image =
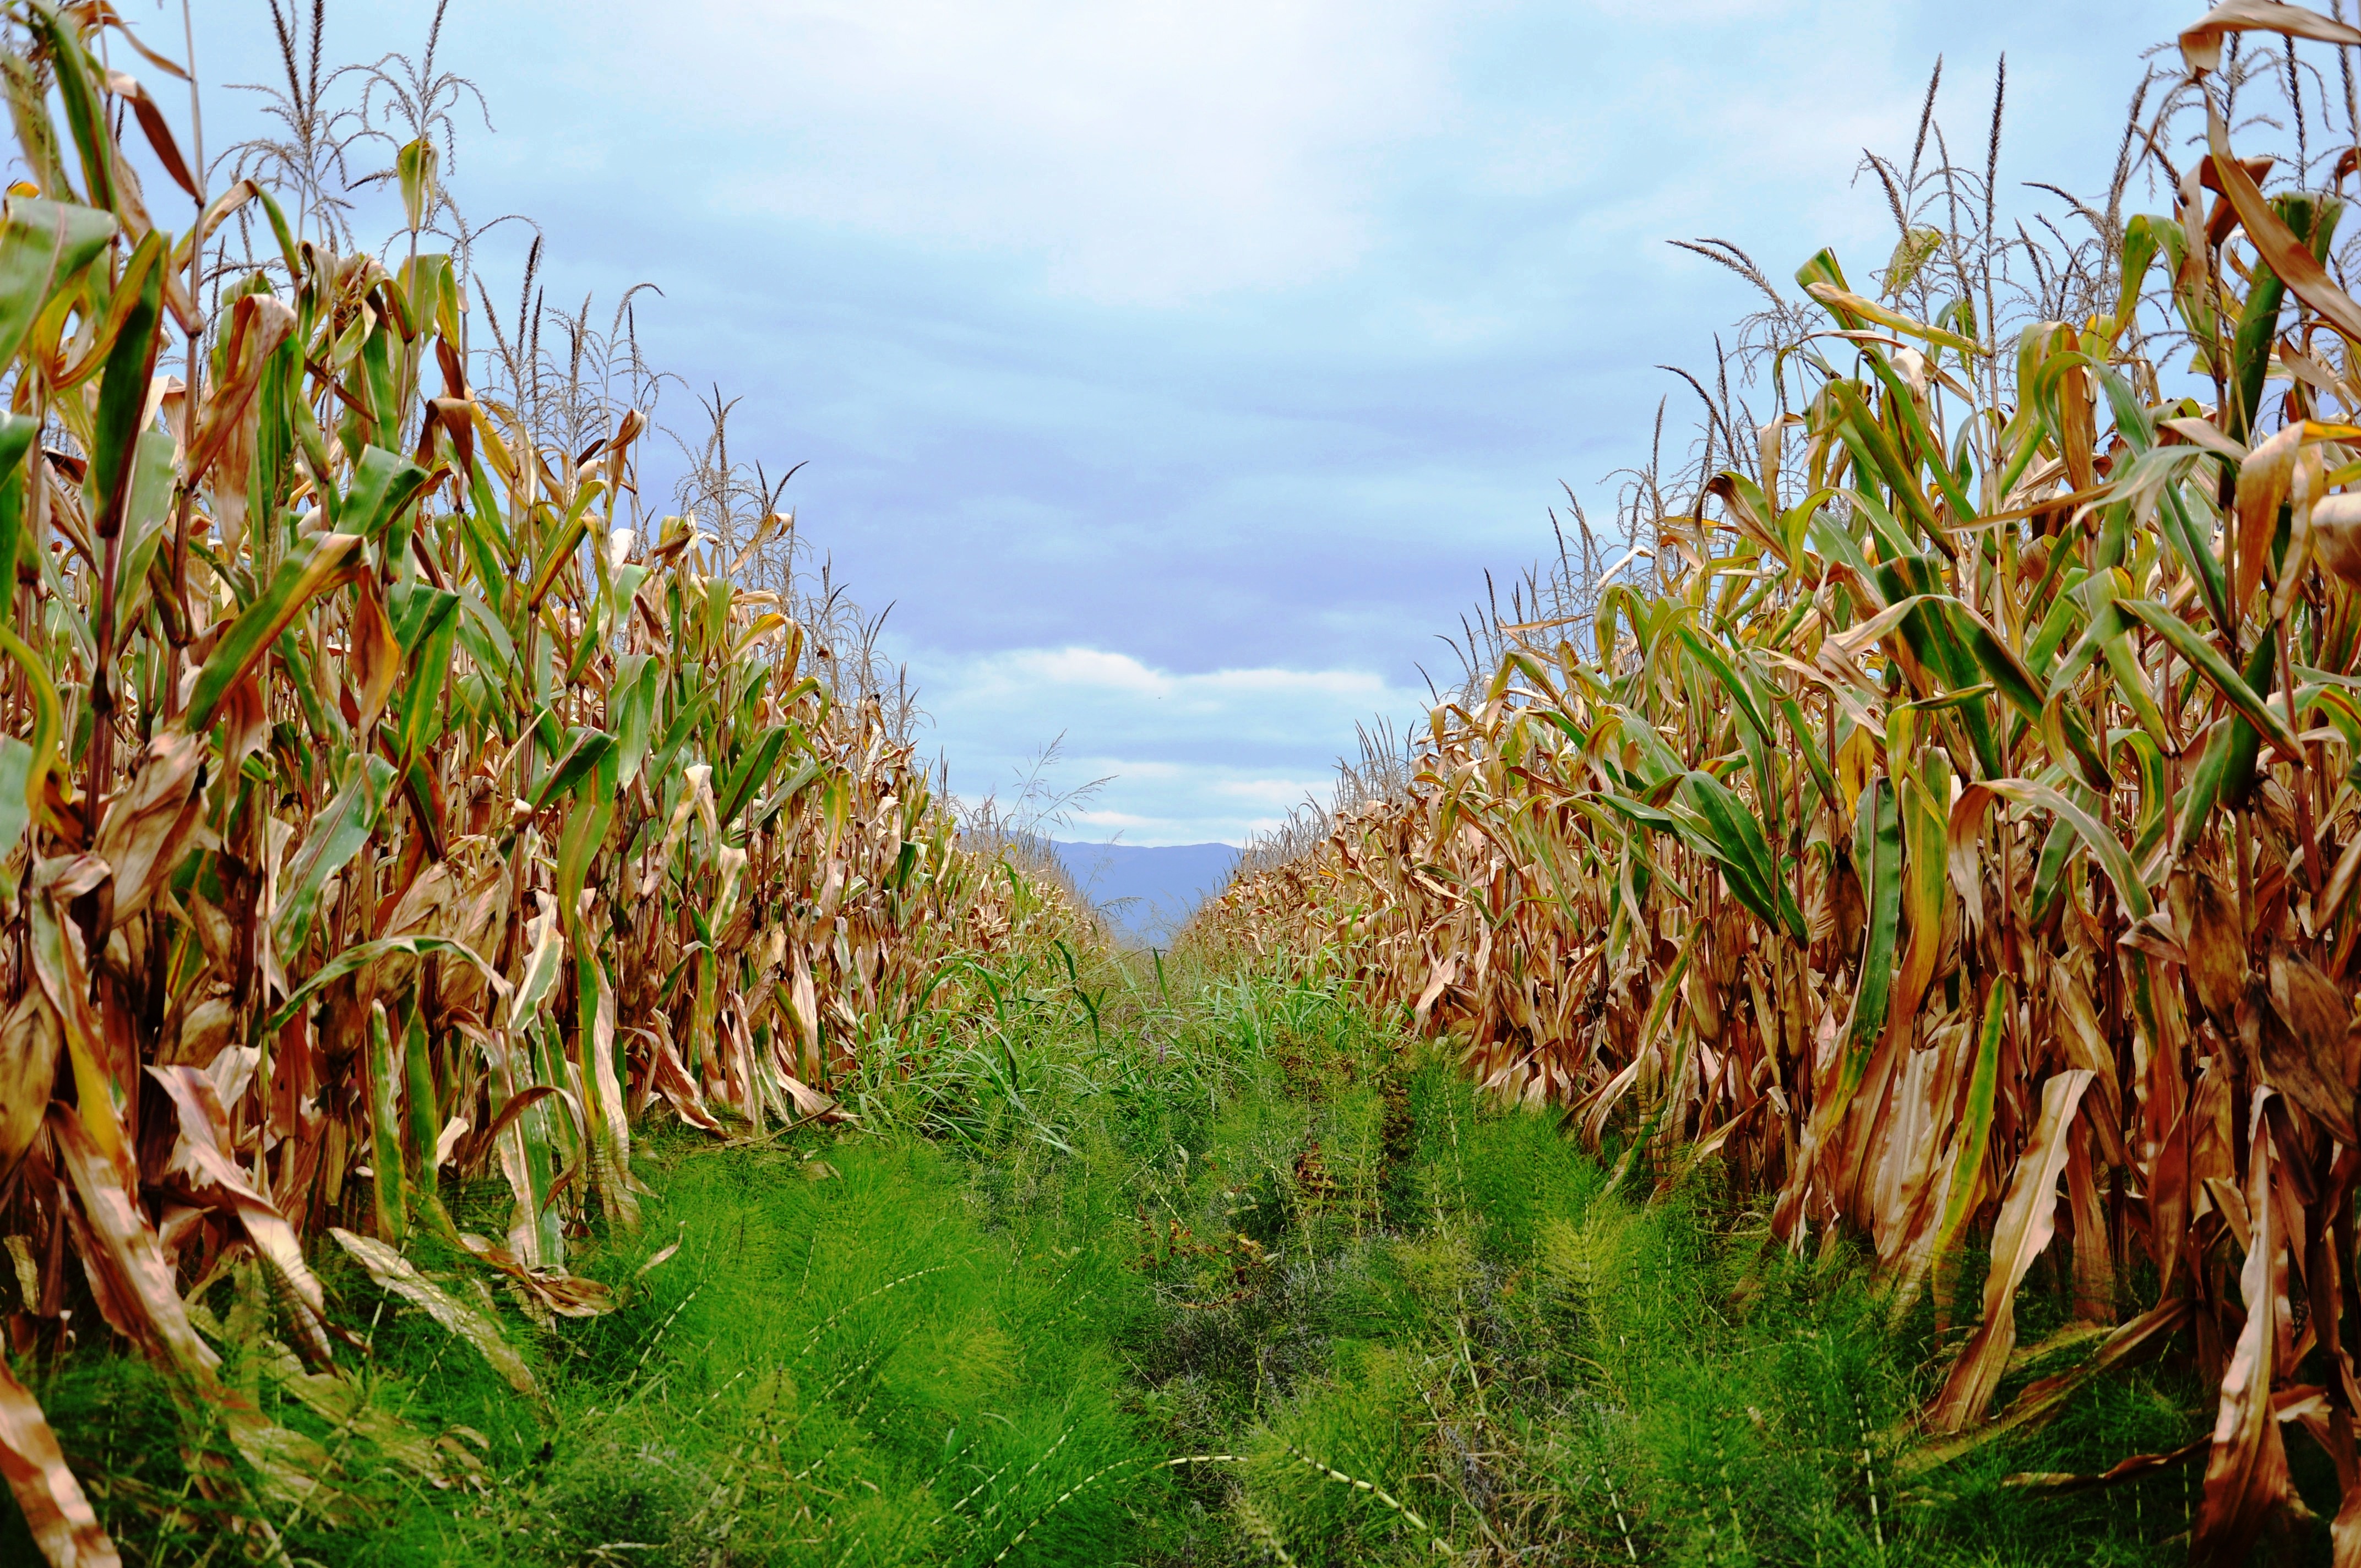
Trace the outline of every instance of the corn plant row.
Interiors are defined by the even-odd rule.
[[[467,281],[449,256],[418,248],[438,158],[423,136],[395,159],[409,228],[383,259],[291,226],[273,192],[248,179],[207,198],[145,87],[102,55],[178,78],[104,5],[12,0],[5,74],[22,169],[0,219],[0,1228],[11,1258],[7,1349],[18,1358],[122,1338],[162,1366],[283,1499],[307,1497],[326,1460],[225,1382],[201,1296],[240,1259],[263,1259],[306,1389],[352,1366],[306,1253],[330,1233],[382,1283],[469,1336],[527,1393],[532,1376],[478,1311],[410,1268],[400,1249],[422,1227],[462,1245],[541,1318],[600,1310],[605,1295],[565,1266],[589,1221],[633,1223],[632,1124],[649,1110],[751,1135],[838,1113],[827,1087],[867,1040],[922,1010],[964,1004],[947,956],[996,950],[1059,911],[972,855],[872,699],[838,703],[817,649],[774,593],[744,590],[695,519],[669,518],[634,535],[639,411],[608,409],[603,433],[574,452],[551,445],[522,407],[470,385]],[[0,1466],[52,1563],[113,1563],[115,1553],[25,1384],[0,1363]],[[451,1182],[489,1172],[514,1196],[504,1234],[459,1235],[440,1196]],[[176,236],[152,221],[120,132],[192,199],[193,229]],[[267,266],[205,289],[209,244],[233,216],[267,233]]]
[[[1925,1295],[1982,1307],[1922,1414],[1921,1468],[2051,1417],[2090,1379],[2162,1353],[2188,1358],[2217,1392],[2191,1543],[2197,1561],[2232,1562],[2308,1511],[2290,1480],[2289,1444],[2319,1443],[2340,1487],[2335,1561],[2361,1563],[2354,1193],[2361,1168],[2355,951],[2361,929],[2361,313],[2329,262],[2344,201],[2232,155],[2224,43],[2361,45],[2361,33],[2305,8],[2231,0],[2180,36],[2184,101],[2206,119],[2192,161],[2171,170],[2172,210],[2113,225],[2113,311],[2033,324],[2004,347],[1968,295],[1916,313],[1901,309],[1912,236],[1872,299],[1823,251],[1796,276],[1819,316],[1778,367],[1807,389],[1665,524],[1652,581],[1618,576],[1580,627],[1504,619],[1497,675],[1434,711],[1411,787],[1338,817],[1316,850],[1240,880],[1197,923],[1196,941],[1345,964],[1380,1001],[1410,1012],[1501,1093],[1556,1102],[1594,1146],[1618,1135],[1621,1181],[1667,1187],[1706,1160],[1795,1248],[1838,1232],[1870,1250],[1899,1310]],[[2009,1380],[2019,1288],[2045,1252],[2092,1350],[2071,1371]],[[2130,1458],[2126,1476],[2180,1456]]]

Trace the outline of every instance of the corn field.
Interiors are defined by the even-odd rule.
[[[397,1249],[422,1226],[453,1237],[542,1318],[600,1311],[605,1292],[566,1269],[588,1223],[633,1223],[632,1124],[651,1110],[741,1134],[839,1114],[827,1087],[868,1038],[923,1010],[962,1005],[946,955],[993,951],[1045,907],[961,845],[884,692],[851,680],[785,572],[748,587],[746,560],[793,525],[768,510],[727,543],[696,515],[646,519],[636,488],[648,419],[582,374],[582,338],[544,387],[537,323],[471,349],[467,257],[433,248],[442,155],[429,124],[391,155],[406,225],[380,258],[313,188],[242,176],[212,192],[125,59],[159,82],[182,75],[103,5],[14,0],[1,59],[22,169],[0,225],[0,562],[8,563],[0,759],[0,1226],[8,1252],[9,1349],[20,1357],[122,1336],[214,1411],[267,1485],[304,1496],[323,1456],[225,1386],[192,1301],[239,1257],[265,1259],[309,1390],[332,1407],[355,1354],[334,1336],[306,1248],[331,1235],[379,1281],[497,1354],[488,1319],[410,1269]],[[53,1563],[110,1563],[116,1555],[31,1394],[0,1365],[0,1468]],[[490,1172],[514,1194],[506,1234],[457,1236],[438,1190]],[[192,228],[175,236],[151,218],[131,153],[191,198]],[[254,267],[228,260],[233,231],[262,236]]]
[[[1901,236],[1871,290],[1857,291],[1823,250],[1795,275],[1809,302],[1790,302],[1733,245],[1699,251],[1748,276],[1773,305],[1746,339],[1779,405],[1756,422],[1739,407],[1723,366],[1704,455],[1686,486],[1636,471],[1644,531],[1598,576],[1554,569],[1488,619],[1488,660],[1457,698],[1436,707],[1408,786],[1334,816],[1316,846],[1244,877],[1199,919],[1196,939],[1342,965],[1462,1051],[1485,1084],[1561,1105],[1594,1146],[1619,1137],[1619,1181],[1660,1189],[1708,1162],[1788,1247],[1853,1237],[1873,1255],[1897,1313],[1930,1294],[1982,1307],[1920,1417],[1920,1469],[2053,1415],[2110,1370],[2179,1357],[2219,1390],[2212,1430],[2188,1451],[2125,1457],[2123,1478],[2188,1458],[2204,1468],[2191,1537],[2197,1562],[2243,1563],[2260,1538],[2306,1514],[2290,1479],[2290,1445],[2316,1443],[2345,1499],[2332,1527],[2337,1563],[2361,1563],[2356,942],[2361,942],[2361,309],[2340,193],[2356,172],[2351,57],[2361,32],[2301,7],[2229,0],[2179,38],[2183,75],[2151,80],[2135,101],[2112,192],[2074,205],[2088,235],[2021,244],[1993,219],[2000,96],[1990,161],[1877,160]],[[2091,1352],[1997,1399],[2017,1348],[2014,1304],[2037,1259],[2048,1255]],[[2240,159],[2230,128],[2268,92],[2297,146],[2279,158]],[[2170,211],[2127,213],[2135,171],[2150,171]]]

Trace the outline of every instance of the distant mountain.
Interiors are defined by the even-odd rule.
[[[1060,861],[1087,898],[1099,906],[1118,935],[1139,943],[1167,940],[1203,899],[1222,890],[1240,852],[1234,846],[1219,843],[1156,847],[1054,841],[1052,847]]]

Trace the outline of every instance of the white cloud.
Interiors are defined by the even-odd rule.
[[[1447,97],[1442,6],[1430,0],[1193,0],[1188,5],[1106,4],[1104,0],[709,0],[673,5],[656,27],[643,6],[609,0],[535,0],[498,24],[583,62],[627,58],[664,103],[646,130],[671,156],[676,175],[741,216],[752,206],[802,223],[840,225],[917,242],[1019,252],[1038,259],[1053,287],[1095,299],[1164,301],[1316,278],[1350,264],[1372,241],[1370,212],[1388,149],[1429,122]]]
[[[1070,839],[1111,837],[1134,844],[1233,842],[1274,826],[1308,797],[1326,797],[1335,758],[1356,745],[1356,726],[1382,716],[1397,723],[1424,712],[1425,699],[1366,671],[1260,667],[1184,673],[1156,668],[1126,654],[1089,647],[1018,650],[962,657],[918,651],[910,662],[934,727],[924,741],[950,756],[956,785],[971,800],[996,790],[1008,798],[1045,744],[1063,735],[1062,757],[1050,780],[1060,790],[1111,774],[1109,784],[1058,831]]]
[[[1995,52],[2013,51],[2007,174],[2086,187],[2113,151],[2139,46],[2165,30],[2149,0],[1964,6],[1944,0],[674,0],[660,18],[628,0],[502,0],[453,10],[442,61],[481,83],[501,132],[482,137],[463,113],[456,188],[477,221],[514,209],[548,224],[550,300],[652,277],[671,293],[640,304],[652,361],[683,378],[659,416],[692,426],[690,387],[748,392],[732,441],[772,465],[815,459],[791,493],[858,592],[920,647],[1003,651],[912,658],[961,789],[1003,789],[1034,747],[1064,731],[1069,781],[1119,774],[1080,823],[1142,843],[1238,838],[1318,790],[1359,719],[1422,712],[1410,661],[1452,678],[1456,664],[1430,641],[1484,585],[1550,546],[1542,511],[1566,477],[1599,517],[1615,487],[1598,477],[1645,454],[1658,397],[1675,392],[1668,453],[1685,440],[1692,406],[1655,363],[1709,364],[1714,329],[1759,302],[1730,275],[1663,242],[1708,233],[1741,243],[1779,280],[1811,249],[1834,243],[1858,281],[1892,244],[1882,197],[1850,181],[1862,146],[1906,152],[1929,64],[1950,60],[1940,112],[1968,158],[1980,158]],[[257,0],[197,0],[200,72],[215,82],[269,80],[278,70]],[[331,60],[417,49],[435,0],[383,0],[331,13]],[[207,99],[209,150],[266,128],[250,96]],[[529,231],[511,225],[486,242],[506,268]]]

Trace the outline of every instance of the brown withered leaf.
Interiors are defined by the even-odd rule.
[[[234,983],[236,973],[236,932],[227,915],[192,888],[187,900],[188,921],[217,981],[225,984]]]
[[[87,1242],[82,1256],[85,1271],[109,1321],[153,1359],[190,1378],[201,1390],[218,1388],[214,1375],[220,1360],[194,1332],[157,1237],[115,1165],[101,1153],[74,1110],[53,1102],[49,1112],[49,1126],[80,1204],[78,1220]]]
[[[724,1130],[707,1107],[701,1091],[681,1060],[669,1037],[668,1023],[664,1013],[656,1014],[657,1030],[650,1032],[653,1043],[650,1087],[667,1101],[683,1120],[706,1131],[719,1134]]]
[[[2307,7],[2279,5],[2274,0],[2224,0],[2180,34],[2179,42],[2186,63],[2194,71],[2219,70],[2224,41],[2230,34],[2249,30],[2261,30],[2347,45],[2361,44],[2361,34]]]
[[[2227,205],[2235,210],[2250,243],[2291,291],[2349,338],[2361,342],[2361,309],[2268,203],[2254,177],[2230,152],[2228,126],[2216,103],[2209,96],[2207,103],[2208,143],[2213,157],[2208,161]],[[2227,0],[2213,15],[2235,9],[2252,14],[2276,13],[2278,19],[2261,24],[2276,30],[2295,31],[2290,24],[2306,18],[2324,24],[2326,19],[2302,6],[2262,5],[2258,0]],[[2345,43],[2361,37],[2349,28],[2339,29]]]
[[[54,1086],[63,1038],[54,1014],[37,988],[30,988],[0,1023],[0,1181],[12,1172],[38,1133]]]
[[[2236,579],[2231,587],[2232,605],[2245,606],[2261,581],[2273,524],[2287,499],[2305,431],[2301,422],[2284,427],[2255,446],[2241,465],[2236,486]]]
[[[2188,956],[2169,915],[2163,911],[2157,911],[2133,924],[2118,940],[2119,944],[2175,963],[2187,964]]]
[[[257,1190],[228,1152],[229,1123],[212,1077],[194,1066],[150,1067],[146,1071],[165,1091],[178,1113],[181,1128],[169,1168],[187,1177],[197,1196],[235,1215],[258,1251],[279,1274],[309,1317],[299,1319],[309,1348],[316,1360],[325,1362],[333,1355],[322,1327],[327,1322],[324,1289],[304,1258],[302,1245],[288,1220],[267,1196]]]
[[[2276,1233],[2269,1190],[2273,1174],[2273,1140],[2264,1113],[2271,1091],[2259,1089],[2252,1108],[2247,1204],[2252,1233],[2240,1278],[2247,1317],[2222,1380],[2201,1505],[2191,1530],[2191,1563],[2243,1563],[2263,1525],[2290,1494],[2289,1465],[2271,1393],[2278,1335],[2276,1302],[2284,1293],[2281,1238]]]
[[[117,1551],[67,1464],[54,1433],[38,1402],[0,1357],[0,1464],[35,1541],[53,1568],[120,1568]]]
[[[137,1172],[115,1109],[115,1086],[108,1072],[109,1051],[100,1018],[90,1004],[90,985],[78,927],[60,910],[60,888],[72,885],[70,881],[41,886],[28,903],[27,946],[33,975],[63,1033],[81,1108],[77,1120],[116,1174],[117,1184],[127,1190],[137,1184]],[[76,863],[104,865],[85,855]]]
[[[432,1441],[390,1411],[371,1403],[367,1386],[331,1372],[307,1372],[291,1349],[266,1335],[256,1334],[245,1341],[247,1351],[258,1360],[266,1375],[337,1431],[350,1431],[368,1441],[380,1453],[430,1481],[442,1475],[447,1467],[443,1451]]]
[[[634,1230],[640,1223],[640,1212],[630,1168],[630,1114],[622,1082],[617,1072],[616,992],[603,964],[592,963],[596,996],[580,1043],[583,1057],[583,1085],[590,1103],[586,1109],[590,1121],[592,1175],[609,1219]]]
[[[2320,969],[2300,955],[2274,953],[2269,962],[2268,1013],[2260,1032],[2262,1064],[2268,1082],[2351,1148],[2361,1143],[2356,1133],[2355,1101],[2356,1061],[2351,1052],[2361,1041],[2353,1035],[2350,1011],[2340,990]]]
[[[214,981],[201,995],[192,998],[180,1018],[178,1031],[167,1057],[168,1065],[189,1065],[200,1068],[209,1067],[229,1042],[235,1030],[236,1014],[233,994],[227,986]]]
[[[242,526],[247,508],[246,488],[254,431],[253,397],[272,352],[294,332],[298,319],[288,304],[268,294],[249,294],[235,302],[224,345],[223,372],[207,396],[196,439],[186,456],[186,484],[193,488],[203,481],[217,458],[227,458],[210,488],[220,506],[235,498],[235,522]],[[231,549],[236,550],[239,535],[234,529],[224,532]]]
[[[528,1267],[506,1248],[473,1233],[460,1233],[459,1241],[476,1257],[507,1276],[549,1314],[583,1319],[598,1316],[612,1310],[616,1304],[612,1291],[603,1284],[572,1275],[561,1267]]]
[[[336,1227],[330,1227],[330,1234],[358,1261],[380,1288],[421,1308],[438,1322],[474,1347],[517,1392],[533,1398],[538,1394],[533,1377],[519,1352],[504,1338],[496,1323],[478,1309],[462,1303],[431,1280],[390,1245]]]
[[[781,1071],[777,1076],[799,1116],[829,1123],[840,1122],[848,1119],[833,1098],[806,1084],[791,1073]]]
[[[819,1019],[814,978],[807,951],[799,945],[796,948],[789,1014],[799,1043],[802,1069],[816,1075],[819,1061]]]
[[[2224,1033],[2235,1036],[2235,1019],[2247,975],[2246,943],[2239,925],[2234,899],[2203,866],[2187,866],[2175,871],[2169,881],[2168,894],[2173,926],[2188,956],[2188,970],[2202,1005]]]
[[[224,731],[223,764],[225,769],[235,769],[245,758],[261,751],[269,738],[269,726],[267,709],[255,677],[249,676],[236,684],[223,699],[219,711]]]
[[[2347,492],[2322,499],[2312,510],[2314,553],[2321,563],[2349,585],[2361,587],[2361,494]]]
[[[202,796],[197,793],[205,758],[205,738],[168,729],[154,738],[127,790],[109,804],[93,853],[113,871],[114,898],[110,924],[119,926],[146,908],[179,864],[202,817]]]
[[[394,634],[373,574],[361,575],[347,632],[346,668],[358,712],[357,729],[365,736],[375,723],[401,672],[401,651]]]
[[[2092,1358],[2079,1367],[2035,1380],[2024,1388],[2004,1412],[1988,1423],[1952,1438],[1915,1445],[1896,1461],[1897,1473],[1906,1477],[1927,1473],[2015,1431],[2050,1419],[2075,1392],[2101,1376],[2140,1363],[2158,1353],[2191,1319],[2193,1310],[2185,1296],[2173,1295],[2109,1336]]]
[[[2095,1075],[2086,1069],[2054,1073],[2043,1085],[2042,1109],[2030,1143],[2016,1166],[1993,1231],[1982,1322],[1961,1351],[1927,1420],[1935,1430],[1953,1433],[1981,1416],[1999,1383],[2015,1343],[2015,1294],[2035,1258],[2046,1248],[2054,1234],[2059,1179],[2070,1149],[2066,1130]]]
[[[412,934],[453,935],[451,916],[462,896],[447,861],[437,861],[425,866],[380,916],[377,935],[380,938]]]
[[[2046,1472],[2012,1474],[2003,1478],[2003,1486],[2029,1492],[2059,1495],[2100,1488],[2128,1480],[2138,1479],[2184,1463],[2205,1450],[2210,1440],[2202,1438],[2171,1450],[2129,1456],[2098,1475]]]

